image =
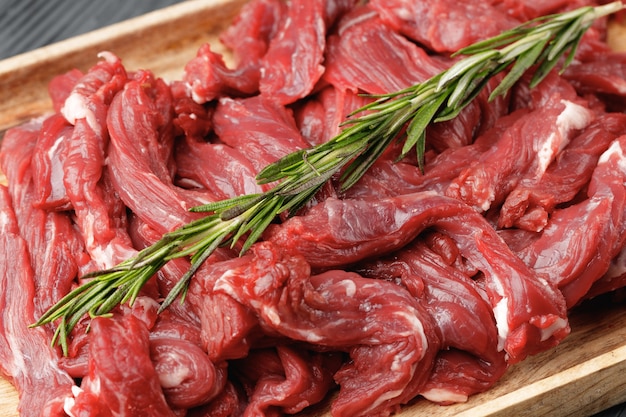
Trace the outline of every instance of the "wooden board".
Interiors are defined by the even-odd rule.
[[[626,303],[594,303],[572,312],[572,334],[558,347],[531,358],[513,367],[495,387],[486,393],[472,397],[467,403],[443,407],[420,401],[404,409],[401,417],[433,416],[531,416],[535,417],[588,416],[626,400]],[[151,69],[158,75],[170,80],[179,79],[185,65],[195,54],[202,42],[211,42],[215,51],[227,53],[219,45],[217,36],[232,19],[245,0],[190,0],[168,8],[15,57],[0,61],[0,133],[9,128],[51,110],[46,86],[52,77],[73,68],[86,70],[96,62],[98,51],[109,50],[121,57],[128,69]],[[9,382],[0,378],[0,416],[17,417],[17,394]],[[324,403],[316,410],[306,413],[307,417],[327,415]],[[626,44],[618,40],[616,48]]]

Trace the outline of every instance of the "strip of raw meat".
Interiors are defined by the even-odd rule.
[[[337,33],[329,36],[327,41],[326,68],[323,79],[341,90],[363,91],[372,94],[381,94],[399,90],[425,80],[445,69],[444,63],[428,56],[424,50],[387,27],[381,20],[377,12],[366,6],[361,6],[348,13],[339,23]]]
[[[323,354],[310,352],[299,346],[294,347],[278,344],[275,348],[252,350],[247,357],[237,361],[233,365],[238,381],[242,381],[250,395],[249,402],[244,415],[250,416],[280,414],[296,414],[311,405],[316,404],[326,397],[329,391],[334,386],[333,375],[341,363],[342,357],[337,354]]]
[[[216,200],[222,200],[246,194],[262,193],[267,187],[260,187],[255,178],[256,172],[249,159],[236,149],[224,144],[207,142],[191,138],[187,138],[178,142],[176,150],[176,158],[177,174],[186,180],[190,180],[204,187],[215,196]]]
[[[558,343],[569,331],[564,300],[560,292],[523,263],[508,247],[483,216],[471,207],[455,199],[428,192],[424,192],[383,199],[344,200],[328,199],[310,209],[306,214],[288,219],[284,224],[269,226],[265,238],[283,248],[289,248],[302,254],[314,268],[329,268],[348,265],[397,250],[414,239],[427,228],[435,228],[455,240],[462,256],[484,274],[485,286],[497,321],[499,336],[499,348],[508,352],[508,362],[516,362],[531,354],[539,352]]]
[[[264,327],[292,339],[349,352],[352,360],[344,365],[334,377],[340,386],[340,391],[331,408],[332,416],[386,415],[417,395],[432,365],[433,355],[438,349],[438,341],[430,318],[419,303],[402,287],[387,281],[365,278],[353,272],[335,270],[311,277],[308,263],[299,255],[288,250],[279,250],[269,242],[260,242],[242,257],[224,262],[214,273],[217,277],[213,291],[225,293],[254,311]]]
[[[550,214],[558,204],[571,201],[576,195],[589,181],[600,155],[608,148],[609,144],[626,130],[626,117],[620,113],[609,113],[601,115],[570,142],[557,156],[553,163],[548,166],[544,175],[534,184],[524,179],[520,183],[507,197],[501,209],[497,225],[501,228],[516,227],[531,231],[540,232],[545,226]]]
[[[436,52],[453,52],[480,40],[493,36],[518,25],[519,21],[506,14],[492,7],[486,2],[460,2],[453,0],[371,0],[370,5],[379,12],[384,22],[398,32]]]
[[[67,99],[75,88],[77,83],[83,78],[84,74],[78,69],[73,69],[65,73],[54,77],[53,77],[48,84],[48,91],[52,104],[55,113],[60,113]]]
[[[198,103],[206,103],[224,96],[247,96],[259,91],[259,73],[257,68],[243,67],[239,69],[232,69],[227,66],[222,55],[212,50],[209,43],[202,45],[198,50],[196,56],[185,65],[183,79],[189,91],[191,97]]]
[[[222,390],[226,381],[226,363],[215,366],[200,346],[199,328],[192,325],[169,314],[161,313],[155,325],[150,332],[150,356],[153,363],[166,399],[169,405],[175,409],[187,409],[205,404],[216,397]]]
[[[476,139],[472,144],[461,147],[447,149],[433,157],[428,158],[425,164],[424,173],[420,172],[415,161],[403,160],[395,163],[396,157],[392,154],[379,158],[363,177],[342,196],[346,198],[381,197],[390,197],[422,191],[432,191],[444,195],[449,185],[467,166],[468,161],[476,160],[495,143],[499,140],[503,132],[526,112],[518,111],[498,119],[494,126]]]
[[[626,136],[620,136],[601,156],[595,169],[587,190],[588,199],[576,204],[554,212],[541,237],[538,239],[521,254],[525,262],[536,270],[538,274],[553,282],[563,293],[569,307],[576,305],[585,295],[595,281],[607,272],[612,258],[618,255],[622,248],[625,240],[626,192],[623,185],[626,178]]]
[[[243,358],[248,354],[250,349],[262,335],[257,318],[248,308],[228,295],[223,293],[214,291],[215,282],[222,274],[227,273],[232,264],[245,263],[245,259],[240,261],[238,257],[230,261],[205,263],[190,282],[187,299],[200,321],[203,349],[207,351],[212,361],[216,363],[226,360]]]
[[[144,79],[130,80],[124,87],[124,89],[113,98],[107,118],[110,140],[108,151],[108,167],[113,184],[121,199],[128,207],[152,228],[162,234],[172,230],[200,216],[189,212],[189,208],[214,200],[213,196],[208,196],[204,193],[195,193],[173,185],[168,165],[160,146],[162,130],[171,129],[171,120],[164,120],[159,108],[159,100],[153,94],[169,96],[169,90],[162,80],[153,78],[150,74],[144,74]]]
[[[77,223],[84,237],[87,250],[100,268],[108,268],[134,255],[127,233],[123,230],[114,226],[111,216],[116,204],[115,195],[107,192],[102,183],[104,174],[105,154],[108,143],[106,120],[109,104],[117,92],[121,90],[128,78],[119,58],[109,53],[104,53],[104,58],[88,71],[78,82],[61,110],[65,118],[74,126],[71,139],[64,142],[63,179],[66,191],[75,213]]]
[[[502,136],[497,144],[482,154],[480,158],[463,171],[448,187],[446,194],[459,199],[481,211],[488,211],[491,207],[499,204],[518,184],[522,178],[528,178],[531,183],[537,182],[543,175],[548,166],[576,133],[592,121],[593,115],[589,109],[569,100],[562,99],[560,94],[555,94],[547,104],[517,120]]]
[[[275,37],[286,10],[286,3],[279,0],[253,0],[246,3],[230,25],[220,34],[220,41],[232,50],[238,62],[238,65],[252,66],[258,66],[260,60],[267,51],[270,40]]]
[[[605,50],[597,50],[592,54],[578,54],[579,59],[566,69],[563,75],[581,94],[589,93],[594,94],[614,95],[622,98],[626,97],[626,73],[624,68],[626,63],[626,55],[622,52],[614,52],[607,49]]]
[[[507,368],[504,353],[498,350],[498,336],[491,306],[476,283],[453,267],[446,264],[442,258],[427,247],[423,240],[411,244],[394,253],[390,257],[364,263],[358,267],[358,271],[366,275],[388,280],[401,282],[417,300],[423,303],[435,321],[441,340],[441,350],[438,354],[433,373],[420,394],[431,401],[445,404],[467,401],[468,397],[473,394],[486,391],[503,375]]]
[[[247,405],[247,394],[239,386],[227,381],[224,390],[212,401],[209,404],[188,410],[186,416],[189,417],[204,417],[208,416],[213,417],[222,417],[243,416]]]
[[[36,319],[33,301],[35,297],[34,272],[30,266],[30,259],[26,243],[20,236],[16,217],[12,207],[8,189],[4,186],[0,186],[0,271],[0,373],[10,380],[19,392],[18,410],[21,416],[27,417],[44,415],[54,417],[66,416],[63,410],[65,400],[72,396],[72,389],[75,385],[71,377],[57,366],[58,354],[50,347],[48,334],[43,327],[28,328]]]
[[[309,147],[302,137],[295,123],[292,112],[283,106],[268,98],[261,96],[256,96],[251,98],[241,99],[224,98],[220,100],[214,115],[214,130],[220,140],[245,155],[253,165],[257,173],[271,163],[288,154]]]
[[[66,408],[71,415],[134,416],[176,416],[166,402],[154,367],[150,359],[150,346],[149,333],[145,324],[133,315],[126,315],[107,318],[96,318],[91,321],[90,338],[89,375],[83,379],[80,389]]]
[[[518,0],[490,0],[485,2],[500,10],[522,22],[527,21],[542,16],[554,13],[562,12],[566,10],[586,6],[596,5],[588,0],[548,0],[540,2],[529,0],[520,1]]]
[[[85,251],[84,244],[69,217],[59,212],[47,212],[36,207],[37,200],[34,189],[31,166],[31,157],[42,126],[40,122],[34,121],[29,124],[7,131],[2,142],[2,151],[0,155],[0,169],[9,179],[9,192],[14,203],[21,235],[27,243],[32,267],[35,273],[35,314],[41,315],[68,292],[79,272],[84,272],[94,267],[90,257]]]
[[[600,295],[615,291],[626,287],[626,247],[624,247],[617,256],[615,256],[611,261],[608,270],[602,277],[595,281],[589,290],[585,295],[584,299],[588,299],[596,297]]]
[[[173,118],[174,131],[173,136],[176,138],[181,136],[198,140],[206,138],[212,130],[212,119],[213,107],[208,105],[203,105],[196,102],[189,95],[185,84],[181,81],[172,81],[169,85],[173,102],[172,103],[174,113]]]
[[[262,69],[259,88],[262,95],[283,105],[287,105],[307,96],[313,89],[324,72],[324,52],[326,41],[325,8],[326,0],[293,0],[287,3],[287,9],[276,34],[269,42],[268,50],[261,60]]]
[[[67,210],[73,208],[66,192],[63,177],[63,159],[66,143],[72,138],[73,127],[67,123],[64,117],[59,114],[54,114],[45,120],[40,131],[37,143],[33,150],[32,161],[33,178],[35,191],[38,200],[36,207],[47,210]]]

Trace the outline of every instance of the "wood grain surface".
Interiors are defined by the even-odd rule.
[[[430,416],[434,417],[453,416],[547,416],[554,417],[575,416],[586,417],[617,404],[626,401],[626,302],[608,302],[605,298],[587,303],[573,311],[571,316],[572,334],[556,348],[530,358],[511,368],[498,384],[487,392],[473,397],[466,403],[443,407],[419,400],[402,411],[401,417]],[[185,63],[193,57],[202,43],[211,42],[214,50],[228,54],[218,43],[218,34],[230,22],[245,0],[190,0],[164,9],[20,55],[0,61],[0,136],[5,129],[52,110],[46,87],[51,78],[73,68],[86,70],[96,62],[98,51],[109,50],[120,56],[128,69],[146,68],[167,79],[179,79]],[[0,416],[17,417],[18,397],[10,382],[0,378]],[[310,417],[328,415],[326,403],[302,415]],[[625,44],[618,35],[612,43],[617,50]]]

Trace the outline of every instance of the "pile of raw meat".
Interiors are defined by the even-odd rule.
[[[454,120],[430,126],[424,173],[412,157],[395,162],[399,149],[393,145],[356,186],[343,193],[334,179],[296,216],[276,220],[250,251],[240,257],[238,251],[219,248],[192,279],[186,299],[157,316],[159,303],[190,265],[187,259],[172,260],[146,284],[134,305],[117,307],[112,317],[81,320],[69,336],[68,356],[49,344],[55,327],[28,327],[91,271],[112,267],[200,214],[189,212],[192,206],[265,190],[254,181],[256,172],[283,155],[323,142],[334,136],[348,113],[371,100],[361,93],[387,93],[423,81],[452,65],[451,52],[537,16],[591,3],[581,0],[459,2],[450,0],[252,0],[220,38],[233,52],[234,62],[229,65],[206,44],[186,66],[182,79],[166,82],[146,70],[127,71],[114,53],[104,51],[88,72],[73,71],[58,76],[49,85],[55,112],[5,132],[1,146],[0,167],[8,182],[0,187],[0,371],[18,387],[22,416],[269,416],[297,413],[330,397],[332,416],[387,416],[417,398],[450,405],[490,388],[512,364],[557,345],[569,333],[568,312],[584,300],[626,286],[626,105],[626,56],[611,51],[604,42],[607,21],[599,21],[586,34],[573,63],[562,75],[554,71],[537,88],[529,89],[527,76],[506,96],[489,102],[486,98],[496,81]]]

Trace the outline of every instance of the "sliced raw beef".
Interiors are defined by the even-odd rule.
[[[33,150],[32,161],[33,178],[35,191],[38,201],[36,207],[47,210],[65,210],[73,208],[66,191],[63,179],[63,162],[65,147],[68,141],[71,140],[73,128],[60,114],[54,114],[44,121],[40,130],[37,143]]]
[[[436,52],[453,52],[473,43],[498,34],[503,31],[518,25],[520,21],[492,7],[486,2],[460,2],[453,0],[371,0],[370,5],[379,12],[384,22],[402,34]]]
[[[54,211],[48,212],[36,207],[37,200],[33,183],[33,173],[31,167],[31,156],[38,139],[41,122],[33,123],[9,130],[5,135],[2,142],[2,152],[0,156],[0,168],[11,180],[8,187],[14,205],[21,236],[27,242],[31,266],[34,271],[35,299],[34,297],[35,313],[39,316],[52,306],[71,289],[79,272],[83,273],[95,267],[85,250],[84,243],[77,232],[71,219],[65,214]]]
[[[212,201],[213,197],[200,193],[193,193],[173,185],[170,171],[160,144],[163,143],[162,135],[167,135],[172,126],[167,114],[161,113],[160,102],[171,97],[168,89],[163,80],[153,78],[150,73],[143,73],[143,79],[132,80],[126,83],[123,90],[113,99],[107,118],[107,123],[110,135],[110,145],[108,151],[108,166],[115,189],[124,203],[154,229],[162,233],[172,230],[198,217],[188,211],[191,207]]]
[[[389,257],[366,263],[358,268],[360,272],[379,278],[399,282],[409,290],[416,299],[424,304],[427,311],[432,315],[441,338],[441,349],[437,356],[433,373],[420,394],[432,401],[444,404],[466,401],[470,395],[485,391],[498,381],[507,369],[504,352],[498,350],[498,335],[495,321],[490,303],[482,294],[482,290],[478,284],[449,264],[423,242],[411,244]]]
[[[149,332],[144,322],[132,315],[126,315],[109,318],[96,318],[91,322],[90,339],[89,374],[83,381],[73,400],[68,406],[68,410],[72,415],[133,416],[177,416],[167,404],[156,372],[150,357],[150,347]]]
[[[500,204],[513,189],[524,179],[532,183],[538,182],[556,156],[569,142],[579,129],[586,127],[593,119],[593,113],[589,109],[569,100],[564,99],[558,92],[547,104],[520,118],[505,132],[495,145],[485,152],[456,178],[451,183],[445,194],[461,200],[481,211],[488,211],[491,207]],[[536,120],[539,116],[541,123]]]
[[[331,268],[350,265],[368,258],[390,253],[409,243],[427,228],[435,228],[455,240],[461,255],[484,274],[484,283],[498,325],[499,347],[507,352],[509,362],[516,362],[556,344],[569,333],[565,304],[562,295],[523,263],[509,248],[492,227],[476,210],[458,200],[428,192],[424,192],[383,199],[345,200],[328,199],[309,210],[305,215],[291,218],[281,225],[270,226],[265,238],[281,247],[299,251],[314,268]]]
[[[513,226],[526,230],[538,232],[546,226],[550,214],[558,204],[565,203],[572,200],[588,183],[600,156],[608,147],[610,143],[626,129],[626,117],[619,113],[607,113],[600,116],[571,141],[556,157],[553,163],[548,166],[544,175],[533,184],[523,179],[513,191],[507,196],[499,215],[498,226],[504,228]]]
[[[58,352],[50,347],[49,334],[44,328],[29,328],[31,324],[37,320],[34,303],[36,292],[34,281],[34,272],[30,266],[30,258],[26,243],[20,236],[17,222],[8,190],[5,186],[0,186],[0,256],[3,261],[0,266],[0,373],[14,384],[19,394],[18,410],[21,416],[42,416],[60,417],[65,416],[63,408],[66,399],[71,398],[74,382],[70,376],[58,367]]]
[[[182,178],[185,182],[190,180],[206,189],[215,196],[216,200],[226,199],[246,194],[253,194],[262,192],[268,188],[259,186],[256,180],[256,172],[249,159],[235,148],[219,143],[212,143],[188,138],[178,143],[176,155],[177,175]]]
[[[250,252],[242,257],[228,261],[219,269],[229,271],[218,274],[214,290],[226,294],[254,311],[264,327],[292,339],[349,352],[351,361],[345,363],[335,376],[341,390],[331,408],[333,416],[385,415],[417,395],[429,372],[438,343],[430,317],[419,303],[402,287],[386,281],[365,278],[353,272],[335,270],[311,276],[309,266],[301,256],[288,250],[283,251],[268,242],[255,244]]]
[[[285,107],[268,98],[260,96],[244,99],[235,99],[227,98],[220,100],[214,115],[214,126],[215,132],[221,141],[236,149],[247,157],[258,173],[269,164],[290,153],[308,147],[306,141],[302,138],[294,120],[292,112]]]
[[[111,54],[104,54],[104,58],[84,75],[78,82],[66,100],[62,110],[63,115],[73,125],[72,136],[64,142],[63,175],[63,182],[89,253],[100,268],[108,268],[134,255],[127,233],[121,228],[115,227],[111,218],[116,206],[120,203],[104,184],[105,167],[105,153],[109,141],[106,121],[109,105],[116,93],[122,89],[127,80],[127,74],[119,58]]]
[[[291,347],[279,344],[274,348],[258,349],[251,352],[246,358],[234,362],[235,374],[250,393],[250,401],[246,409],[246,415],[296,414],[311,405],[316,404],[326,397],[330,389],[334,386],[333,375],[341,363],[341,355],[332,355],[310,352],[298,346]]]
[[[624,186],[626,175],[626,137],[620,136],[601,156],[590,181],[587,192],[588,198],[580,203],[555,211],[540,238],[522,252],[522,259],[542,276],[557,285],[564,294],[568,307],[574,306],[583,298],[595,281],[602,277],[609,269],[611,259],[619,254],[623,247],[626,237],[624,229],[626,210],[626,190]],[[560,256],[564,253],[568,253],[566,257]]]
[[[268,50],[261,60],[262,69],[259,89],[261,93],[269,99],[281,104],[289,104],[308,95],[313,89],[324,72],[323,61],[326,41],[325,10],[325,0],[293,0],[287,3],[287,9],[276,34],[269,42]]]
[[[166,399],[169,405],[175,409],[187,409],[206,404],[217,396],[222,390],[226,382],[226,362],[222,363],[218,366],[214,365],[200,344],[199,328],[170,314],[163,313],[150,332],[150,357],[153,363]]]

